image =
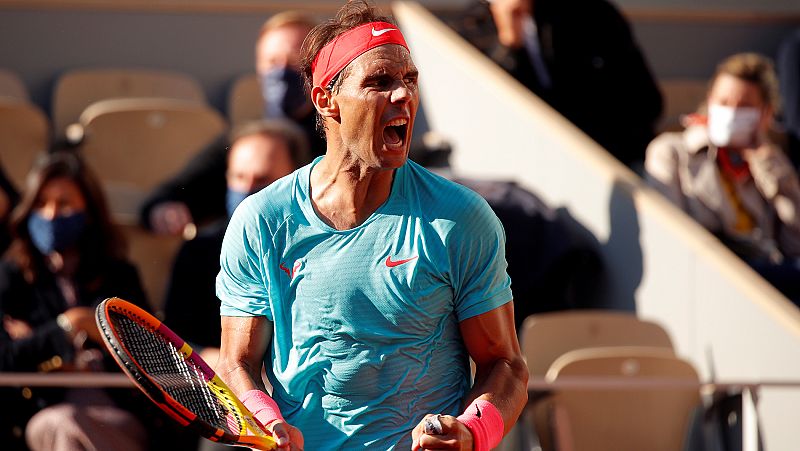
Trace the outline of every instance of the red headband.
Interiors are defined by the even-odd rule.
[[[382,45],[391,44],[397,44],[409,49],[402,34],[395,24],[384,22],[371,22],[359,26],[341,34],[325,45],[319,52],[312,63],[313,86],[327,87],[330,82],[342,69],[359,56],[369,50]]]

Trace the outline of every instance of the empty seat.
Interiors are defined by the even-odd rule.
[[[531,315],[525,319],[520,330],[522,350],[527,362],[531,377],[542,378],[555,360],[566,352],[587,347],[618,346],[636,345],[661,347],[671,349],[672,342],[667,332],[656,323],[638,318],[634,313],[604,310],[572,310],[566,311]]]
[[[28,101],[29,99],[27,89],[21,79],[12,71],[5,69],[0,69],[0,98],[7,98],[22,101]]]
[[[667,332],[658,324],[638,318],[634,313],[608,310],[571,310],[567,311],[530,315],[524,320],[520,330],[520,341],[522,353],[526,360],[531,380],[542,380],[553,363],[564,354],[578,349],[609,346],[647,346],[663,348],[672,353],[672,342]],[[534,394],[531,405],[526,408],[520,421],[523,441],[536,441],[546,450],[551,449],[551,441],[549,425],[549,413],[552,409],[549,397],[540,397]]]
[[[229,120],[232,126],[238,125],[248,121],[262,119],[264,111],[264,102],[259,82],[256,73],[239,76],[234,82],[228,94],[227,111]]]
[[[559,357],[548,371],[546,377],[548,381],[555,382],[578,377],[602,378],[611,377],[628,386],[620,389],[608,388],[599,389],[571,388],[557,389],[552,397],[552,425],[557,449],[565,451],[636,451],[640,450],[671,451],[683,449],[693,411],[700,403],[699,378],[693,366],[688,362],[677,357],[667,349],[639,347],[612,347],[576,350]],[[637,387],[636,382],[652,384]]]
[[[59,77],[54,90],[52,105],[53,124],[57,136],[62,137],[67,126],[77,122],[84,109],[93,103],[104,99],[119,98],[159,97],[206,103],[205,95],[199,83],[190,76],[172,71],[137,69],[104,69],[86,69],[70,71]]]
[[[214,109],[194,102],[169,99],[117,99],[97,102],[86,109],[79,119],[85,135],[82,150],[86,160],[96,171],[108,194],[114,216],[124,221],[126,217],[134,218],[145,195],[160,183],[183,167],[194,154],[209,144],[226,130],[226,123]]]
[[[11,180],[18,189],[22,188],[27,174],[31,168],[36,155],[41,152],[46,151],[49,145],[49,123],[44,113],[36,106],[27,102],[14,100],[10,98],[0,98],[0,163]]]

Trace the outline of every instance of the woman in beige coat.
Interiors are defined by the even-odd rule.
[[[768,139],[768,133],[777,104],[777,80],[771,62],[765,57],[752,53],[735,55],[723,61],[718,67],[707,96],[707,114],[692,114],[686,119],[687,127],[683,132],[663,133],[648,146],[645,167],[648,182],[727,244],[738,254],[769,278],[784,277],[786,270],[794,269],[794,260],[800,256],[800,185],[796,171],[782,150]]]

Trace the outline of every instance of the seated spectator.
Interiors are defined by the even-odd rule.
[[[165,323],[183,338],[201,350],[201,355],[213,365],[220,345],[220,303],[215,294],[215,280],[220,268],[219,257],[228,217],[204,229],[195,239],[185,242],[179,251],[174,264],[165,303]],[[229,217],[241,201],[248,195],[260,190],[279,178],[310,162],[308,145],[301,130],[288,121],[266,120],[246,124],[234,130],[231,136],[232,145],[228,154],[227,187],[227,209]]]
[[[746,52],[729,57],[718,66],[707,96],[707,114],[697,114],[687,117],[687,128],[683,132],[663,133],[648,146],[645,166],[648,181],[672,201],[722,240],[791,298],[797,298],[799,284],[794,261],[800,254],[800,184],[796,171],[786,156],[767,136],[777,104],[777,80],[771,63],[766,57]]]
[[[655,135],[655,127],[662,110],[661,94],[626,20],[612,4],[605,0],[577,1],[573,0],[494,0],[489,3],[482,1],[473,3],[453,25],[466,39],[626,165],[641,169],[646,146]]]
[[[800,29],[796,29],[782,43],[779,50],[777,60],[777,69],[780,82],[779,84],[782,101],[782,109],[783,123],[788,139],[788,153],[796,168],[800,166]]]
[[[316,130],[315,112],[308,96],[305,92],[299,69],[300,49],[304,38],[316,22],[300,12],[288,11],[275,15],[266,21],[262,27],[256,46],[256,68],[264,97],[266,118],[283,118],[293,121],[304,131],[313,155],[322,155],[327,147],[321,134]],[[189,224],[202,225],[225,217],[225,168],[229,143],[226,136],[221,138],[201,152],[175,177],[161,185],[145,202],[140,212],[140,221],[143,226],[159,234],[181,235]]]
[[[124,259],[125,245],[110,221],[106,201],[96,178],[73,153],[56,152],[41,156],[29,176],[18,206],[13,210],[10,222],[12,241],[8,254],[0,264],[0,316],[4,322],[0,332],[0,371],[90,371],[106,368],[100,349],[102,341],[94,319],[94,309],[105,297],[118,296],[144,306],[145,298],[136,269]],[[35,450],[72,449],[103,449],[132,450],[145,449],[147,431],[132,413],[122,408],[108,391],[97,389],[25,389],[6,389],[3,408],[3,428],[2,446],[22,446],[20,432],[24,428],[28,446]]]
[[[18,193],[11,182],[7,177],[1,165],[0,166],[0,256],[4,253],[10,242],[10,237],[8,229],[8,224],[10,213],[18,201]]]

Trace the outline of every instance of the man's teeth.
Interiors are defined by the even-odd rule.
[[[388,125],[386,126],[399,126],[406,125],[408,121],[406,120],[408,119],[395,119],[386,124]]]

